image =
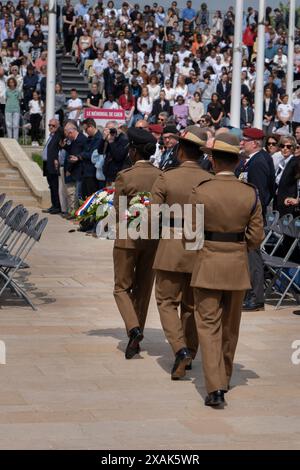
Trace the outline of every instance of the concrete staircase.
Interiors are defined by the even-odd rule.
[[[80,73],[79,69],[73,61],[71,57],[66,57],[64,56],[61,60],[61,81],[64,92],[67,98],[70,98],[70,91],[72,88],[76,88],[78,92],[78,96],[85,102],[87,98],[87,95],[89,91],[89,85],[85,79]]]
[[[5,157],[0,148],[0,193],[6,193],[7,197],[6,199],[12,199],[15,204],[22,203],[26,208],[31,207],[35,208],[39,206],[38,201],[20,174],[17,168],[12,167]]]

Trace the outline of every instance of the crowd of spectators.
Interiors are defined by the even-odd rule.
[[[170,2],[167,9],[156,3],[143,7],[123,2],[119,10],[111,0],[105,5],[100,1],[92,7],[84,0],[74,7],[68,0],[62,12],[64,24],[63,31],[67,54],[73,54],[82,73],[86,75],[93,84],[93,93],[98,97],[100,105],[106,108],[122,107],[125,111],[127,125],[131,126],[141,118],[157,124],[158,110],[168,112],[169,122],[173,121],[179,130],[191,124],[198,124],[203,115],[207,116],[215,129],[230,123],[230,112],[232,69],[232,49],[234,30],[234,10],[232,6],[225,12],[210,12],[205,2],[195,9],[191,0],[186,2],[186,7],[180,11],[176,1]],[[287,103],[286,90],[288,11],[267,7],[265,21],[265,41],[266,51],[265,70],[264,129],[267,134],[276,133],[283,135],[289,133],[293,122],[295,127],[300,118],[299,97],[295,96],[293,103]],[[242,80],[241,119],[240,125],[242,129],[253,125],[254,113],[254,96],[256,76],[257,25],[258,19],[257,11],[250,7],[244,12],[243,29],[243,63],[241,73]],[[295,79],[300,78],[300,13],[296,11],[296,32],[294,62]]]
[[[57,37],[63,41],[66,55],[72,56],[82,74],[90,81],[91,90],[85,101],[77,97],[76,89],[67,98],[61,85],[57,83],[55,108],[62,125],[65,117],[79,121],[82,116],[83,107],[123,108],[126,115],[126,123],[129,127],[142,118],[151,123],[158,123],[159,112],[168,113],[168,123],[174,123],[179,131],[191,124],[199,124],[203,116],[215,130],[230,123],[230,110],[232,71],[232,49],[235,17],[233,6],[226,11],[209,11],[207,3],[202,3],[197,7],[190,1],[186,1],[186,7],[180,10],[175,0],[165,7],[156,3],[142,7],[124,2],[117,9],[113,1],[95,3],[81,0],[74,6],[70,0],[66,0],[62,8],[57,7]],[[31,128],[32,145],[37,145],[40,135],[45,107],[48,35],[48,4],[40,1],[20,0],[17,5],[10,1],[0,3],[0,104],[2,132],[13,138],[18,138],[20,127],[27,126]],[[264,129],[266,134],[288,134],[300,121],[300,102],[299,95],[289,104],[286,92],[288,12],[283,9],[267,7],[265,19],[265,70]],[[258,14],[253,7],[244,12],[243,27],[243,44],[241,119],[241,129],[253,126],[256,71],[257,30]],[[300,15],[297,9],[294,60],[295,79],[300,79]]]

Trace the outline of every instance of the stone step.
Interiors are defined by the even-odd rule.
[[[1,176],[12,175],[10,176],[15,175],[19,175],[19,173],[17,169],[11,166],[8,168],[4,168],[0,169],[0,178]]]
[[[78,76],[73,75],[67,76],[63,74],[62,78],[62,82],[65,84],[83,84],[87,86],[88,86],[88,84],[85,80],[83,76],[80,76],[78,73]]]
[[[38,205],[37,201],[33,196],[21,195],[23,196],[17,195],[11,195],[10,193],[9,198],[13,200],[13,205],[22,204],[28,209],[32,207],[35,211]]]
[[[23,187],[13,187],[8,184],[2,185],[1,183],[1,191],[4,192],[11,197],[18,196],[30,196],[34,198],[30,190],[27,186]]]
[[[88,90],[89,88],[88,84],[85,81],[77,79],[73,79],[72,81],[65,81],[63,77],[62,82],[63,89],[68,89],[77,88],[83,90]]]
[[[77,69],[75,70],[62,70],[62,74],[64,79],[67,79],[72,78],[74,80],[84,77],[80,76],[78,71]]]
[[[0,188],[6,187],[15,188],[24,188],[28,189],[28,188],[25,182],[21,177],[9,178],[8,176],[2,177],[0,173]]]
[[[67,62],[64,61],[64,57],[62,60],[61,58],[61,65],[62,69],[68,70],[72,70],[73,69],[78,70],[78,68],[77,64],[71,61]]]
[[[0,169],[9,169],[11,168],[10,164],[6,161],[0,160]]]

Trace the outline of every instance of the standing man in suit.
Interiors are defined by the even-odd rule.
[[[167,168],[177,166],[178,164],[177,156],[178,140],[176,137],[178,131],[175,125],[171,124],[164,127],[162,137],[164,146],[164,150],[161,156],[159,167],[162,170],[166,170]]]
[[[216,138],[212,149],[206,147],[202,150],[212,153],[212,161],[215,177],[198,185],[193,191],[190,201],[191,205],[204,204],[204,229],[205,239],[203,248],[197,251],[192,277],[191,285],[194,287],[195,315],[201,351],[203,368],[208,395],[205,400],[206,406],[218,406],[224,404],[224,393],[228,390],[233,367],[233,361],[238,339],[242,306],[245,290],[250,287],[247,250],[257,249],[264,237],[262,212],[256,188],[249,184],[245,184],[236,178],[234,172],[239,160],[239,138],[229,133],[219,134]]]
[[[219,97],[220,101],[224,108],[225,113],[226,117],[227,115],[230,111],[231,89],[231,85],[229,82],[228,75],[227,73],[223,73],[221,80],[218,84],[216,90],[217,93]]]
[[[280,140],[279,145],[281,152],[283,158],[279,164],[276,174],[276,194],[274,202],[274,206],[279,212],[281,217],[282,216],[288,213],[292,213],[296,211],[296,206],[288,205],[285,204],[286,198],[292,198],[296,199],[298,195],[298,183],[300,179],[300,159],[294,155],[297,143],[295,138],[291,136],[283,136]]]
[[[77,206],[79,198],[81,199],[82,169],[82,155],[86,147],[87,137],[81,132],[79,132],[76,122],[70,120],[65,124],[64,131],[67,140],[64,148],[67,153],[64,164],[64,170],[66,187],[67,191],[68,207],[71,213]]]
[[[265,217],[268,206],[274,196],[275,184],[275,173],[274,164],[272,158],[267,152],[263,150],[262,143],[264,133],[260,129],[252,128],[248,128],[243,130],[243,138],[241,142],[241,147],[246,155],[246,159],[239,167],[237,171],[237,176],[244,181],[252,184],[257,188],[262,208],[263,217]],[[253,250],[249,253],[249,261],[251,281],[251,289],[247,294],[243,308],[245,311],[254,311],[264,309],[264,267],[262,257],[259,249]]]
[[[59,159],[58,155],[60,148],[59,144],[61,139],[63,135],[63,131],[60,127],[58,120],[54,118],[50,120],[48,125],[49,129],[49,137],[44,148],[42,153],[43,165],[43,174],[47,179],[50,191],[51,199],[51,206],[49,209],[42,211],[52,214],[59,214],[61,211],[59,196],[59,184],[58,180],[59,172]]]
[[[180,165],[175,168],[171,168],[160,175],[155,182],[152,188],[152,200],[154,204],[165,204],[169,207],[177,203],[182,209],[182,217],[178,220],[173,218],[170,222],[170,233],[171,239],[160,239],[153,267],[156,271],[156,285],[155,292],[157,304],[163,329],[167,339],[175,355],[175,361],[171,374],[171,380],[177,380],[185,376],[186,367],[190,366],[193,358],[197,355],[198,341],[194,318],[194,307],[193,292],[190,286],[191,277],[195,256],[194,252],[185,250],[183,240],[175,238],[175,233],[183,228],[184,218],[184,205],[188,203],[192,188],[201,182],[213,177],[199,167],[198,160],[201,153],[199,147],[207,141],[207,132],[196,126],[188,126],[178,139],[178,158]],[[180,315],[177,314],[180,308]]]
[[[88,197],[99,189],[99,183],[96,177],[96,168],[94,164],[91,159],[94,150],[97,150],[102,140],[102,136],[100,132],[97,128],[95,120],[91,118],[88,118],[83,122],[83,126],[88,137],[86,143],[85,148],[81,156],[82,168],[82,195],[85,200]]]
[[[152,115],[155,119],[155,122],[157,122],[159,114],[162,112],[166,112],[169,116],[171,113],[171,107],[169,102],[166,98],[165,95],[165,91],[161,90],[160,93],[159,98],[154,101],[153,104]]]
[[[152,165],[149,160],[155,151],[156,145],[156,140],[151,133],[143,129],[132,128],[128,129],[129,148],[129,155],[134,165],[129,168],[119,172],[115,182],[114,206],[116,211],[117,221],[117,235],[114,245],[113,253],[114,271],[114,296],[120,313],[124,321],[129,339],[125,353],[126,359],[130,359],[140,352],[139,344],[142,340],[144,328],[154,280],[154,272],[152,268],[158,240],[134,239],[120,239],[118,235],[118,220],[123,218],[119,211],[119,196],[127,196],[128,202],[139,192],[150,192],[154,182],[160,174],[160,170]]]

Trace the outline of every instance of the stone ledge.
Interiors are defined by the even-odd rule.
[[[43,175],[41,170],[37,164],[31,160],[16,140],[7,138],[0,138],[0,147],[5,157],[12,166],[17,168],[33,194],[37,199],[38,205],[42,208],[47,208],[50,204],[50,194],[47,182]]]

